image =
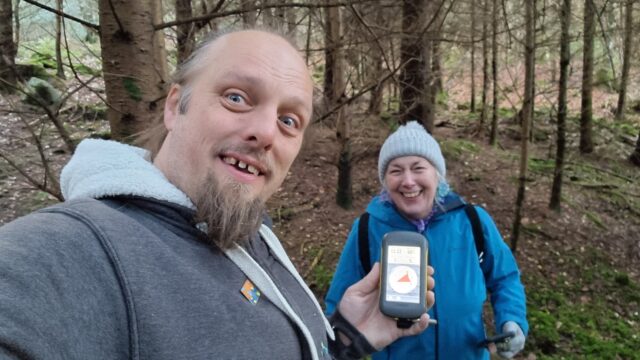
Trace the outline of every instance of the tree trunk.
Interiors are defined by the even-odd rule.
[[[623,61],[622,72],[619,86],[619,90],[617,106],[615,114],[615,118],[619,120],[624,117],[624,111],[626,100],[626,94],[631,60],[632,48],[633,44],[632,40],[633,32],[633,4],[635,0],[626,0],[625,13],[625,25],[624,38]]]
[[[20,41],[20,17],[19,12],[20,0],[15,0],[13,11],[14,30],[14,41],[16,52],[19,47]]]
[[[420,28],[423,19],[422,14],[425,4],[424,0],[403,0],[402,33],[400,51],[400,62],[404,65],[399,76],[400,96],[400,114],[402,123],[412,120],[417,120],[423,122],[425,117],[425,76],[424,45]]]
[[[249,27],[252,27],[256,25],[257,15],[255,11],[256,10],[247,10],[255,6],[256,1],[254,0],[241,0],[241,8],[243,11],[242,15],[243,23]]]
[[[161,2],[150,0],[127,1],[123,0],[99,0],[101,46],[103,62],[103,70],[107,100],[110,105],[107,112],[107,117],[110,123],[112,138],[119,140],[133,140],[129,137],[146,127],[149,120],[156,116],[162,108],[161,103],[166,93],[165,88],[167,81],[167,66],[163,31],[154,31],[154,23],[161,23]]]
[[[435,97],[443,90],[443,78],[441,60],[441,50],[440,45],[441,43],[442,29],[445,17],[442,11],[440,12],[434,24],[435,28],[431,37],[432,38],[431,45],[432,49],[431,70],[433,82],[432,91]],[[431,5],[435,7],[436,3]],[[444,0],[438,0],[441,2]]]
[[[483,76],[482,93],[481,97],[482,101],[482,105],[481,114],[479,122],[479,129],[481,134],[487,117],[487,100],[489,88],[489,65],[488,46],[489,48],[488,40],[489,36],[488,31],[489,14],[488,7],[489,0],[483,0],[482,7],[482,49],[483,71],[482,69]]]
[[[178,64],[184,62],[190,55],[194,48],[194,29],[195,31],[194,23],[180,24],[176,27],[177,55]],[[193,15],[191,0],[175,0],[176,20],[182,20],[191,18]]]
[[[635,150],[634,151],[630,156],[630,161],[635,165],[640,167],[640,131],[638,137],[636,144]]]
[[[325,99],[328,99],[330,103],[335,103],[334,101],[338,98],[340,94],[333,93],[336,87],[334,83],[336,77],[334,73],[336,67],[338,47],[339,35],[339,28],[335,28],[337,23],[339,26],[339,19],[332,19],[332,15],[336,15],[330,10],[334,8],[329,7],[324,9],[325,15],[325,46],[324,50],[325,60],[325,70],[323,87]]]
[[[441,60],[440,41],[435,39],[432,43],[432,72],[434,81],[433,86],[434,93],[437,95],[443,91],[443,78]]]
[[[592,125],[592,101],[593,79],[594,56],[595,6],[592,0],[585,0],[584,9],[584,27],[583,50],[582,98],[581,103],[580,130],[580,152],[584,154],[593,152]]]
[[[273,13],[275,9],[270,8],[269,5],[273,2],[270,0],[262,0],[261,3],[261,12],[263,19],[263,24],[270,28],[277,29],[278,25],[276,18]]]
[[[346,97],[345,92],[345,61],[341,45],[341,29],[340,8],[336,7],[330,7],[325,9],[326,13],[326,37],[327,43],[331,45],[331,69],[329,69],[327,63],[327,73],[332,76],[331,82],[332,88],[330,92],[331,96],[328,99],[331,106],[342,105]],[[338,181],[336,195],[336,203],[341,207],[345,209],[351,209],[353,200],[351,171],[352,163],[351,140],[350,136],[351,130],[350,116],[346,116],[345,107],[342,106],[337,113],[336,125],[336,135],[340,147],[338,161]]]
[[[561,28],[560,49],[560,71],[558,100],[557,129],[557,141],[555,167],[549,207],[555,210],[560,210],[561,197],[563,178],[563,171],[566,139],[565,136],[565,131],[567,112],[567,93],[568,73],[570,62],[570,32],[569,34],[571,15],[571,0],[563,0],[560,15]]]
[[[16,79],[13,67],[15,64],[16,49],[13,37],[12,8],[11,0],[0,0],[0,11],[3,15],[4,21],[0,21],[0,78],[15,87]],[[0,82],[0,89],[9,88]]]
[[[495,145],[497,141],[498,125],[498,94],[497,90],[498,78],[498,46],[497,42],[498,26],[498,14],[499,12],[497,0],[492,0],[492,72],[493,94],[492,96],[493,100],[491,129],[489,141],[490,145]]]
[[[297,15],[296,11],[293,10],[295,9],[286,9],[287,29],[287,34],[292,37],[295,38],[297,25]],[[284,7],[282,11],[285,11]]]
[[[522,210],[525,200],[526,181],[528,168],[528,143],[529,125],[531,121],[533,110],[533,89],[535,70],[535,17],[534,13],[535,5],[535,0],[525,1],[525,84],[522,114],[521,145],[520,171],[515,213],[511,239],[511,249],[515,255],[520,232],[522,214]]]
[[[369,50],[373,58],[372,68],[370,72],[370,76],[371,82],[376,81],[379,83],[372,89],[368,109],[368,113],[376,117],[380,115],[382,111],[383,99],[385,83],[384,81],[379,81],[383,73],[383,51],[378,45],[373,42],[369,43]],[[378,11],[376,15],[375,23],[381,26],[385,23],[384,11]]]
[[[55,15],[56,20],[55,27],[56,34],[55,45],[56,66],[57,72],[56,70],[56,75],[58,78],[65,79],[61,49],[62,20],[63,22],[62,16]],[[63,0],[56,0],[56,9],[61,12],[63,11]]]
[[[307,11],[309,11],[307,18],[308,18],[307,27],[306,39],[305,44],[305,61],[308,66],[311,55],[311,50],[312,26],[312,20],[314,16],[314,10],[315,9],[311,8]]]
[[[475,0],[471,0],[471,35],[471,77],[470,112],[474,114],[476,110],[475,97],[475,36],[476,23],[475,8]]]
[[[425,83],[423,87],[424,88],[423,93],[424,103],[423,112],[424,114],[422,119],[419,119],[430,134],[433,132],[435,121],[435,112],[436,94],[434,90],[434,78],[430,66],[425,66],[424,75]],[[428,36],[424,39],[424,43],[422,51],[423,53],[423,60],[425,65],[432,63],[432,46],[433,42],[432,40],[433,32],[428,32]]]

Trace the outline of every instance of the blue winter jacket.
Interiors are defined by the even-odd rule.
[[[429,326],[427,330],[419,335],[400,339],[381,351],[373,355],[374,360],[391,359],[489,359],[489,352],[479,345],[485,338],[485,330],[482,317],[483,305],[489,291],[495,319],[495,327],[499,332],[505,322],[512,321],[518,323],[526,335],[528,331],[524,288],[520,281],[520,274],[514,258],[489,214],[482,208],[476,207],[482,226],[485,239],[485,253],[483,263],[479,263],[471,225],[464,210],[463,202],[457,194],[451,193],[434,215],[423,233],[429,241],[429,263],[434,269],[436,304],[428,311],[431,318],[438,320],[438,324]],[[358,221],[356,219],[345,245],[326,298],[326,314],[332,314],[346,289],[365,275],[359,259],[358,238]],[[369,250],[372,264],[379,261],[382,236],[388,232],[398,230],[417,231],[416,226],[400,215],[392,204],[375,197],[368,206],[369,220]]]

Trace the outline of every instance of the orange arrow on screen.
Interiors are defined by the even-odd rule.
[[[410,282],[410,277],[409,279],[408,271],[407,271],[404,276],[403,276],[397,281],[400,282]]]

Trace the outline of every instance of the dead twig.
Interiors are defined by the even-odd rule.
[[[324,253],[325,248],[324,247],[319,250],[317,255],[314,258],[312,262],[305,272],[303,276],[306,279],[311,273],[318,264]]]

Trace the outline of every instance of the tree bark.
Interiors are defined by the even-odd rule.
[[[640,131],[638,137],[636,144],[635,150],[634,151],[630,156],[630,161],[635,165],[640,167]]]
[[[333,8],[324,8],[325,22],[325,45],[324,52],[325,58],[324,91],[325,98],[329,100],[329,102],[333,104],[340,94],[335,93],[336,86],[334,83],[338,77],[334,74],[336,67],[338,49],[339,35],[339,28],[335,28],[339,25],[339,19],[332,19],[336,14],[330,10]]]
[[[584,9],[584,26],[583,49],[582,97],[581,102],[580,131],[580,144],[579,146],[580,152],[584,154],[593,152],[592,125],[592,101],[593,79],[594,56],[595,6],[592,0],[585,0]]]
[[[241,8],[243,11],[242,15],[243,23],[248,26],[251,27],[256,25],[257,15],[255,11],[253,10],[248,10],[251,9],[255,6],[256,1],[254,0],[241,0]]]
[[[20,41],[20,21],[19,12],[20,0],[15,0],[13,11],[14,30],[14,41],[16,51],[19,47]]]
[[[441,61],[441,46],[440,48],[441,41],[442,27],[444,22],[445,16],[441,11],[434,23],[435,27],[431,37],[432,38],[431,45],[432,49],[431,70],[433,82],[432,90],[435,97],[443,90],[443,77]],[[438,0],[441,2],[445,0]]]
[[[633,4],[635,0],[626,0],[625,13],[625,27],[624,36],[623,63],[621,76],[620,80],[617,106],[615,114],[615,118],[619,120],[624,117],[624,111],[626,100],[626,95],[631,59],[632,50],[633,44],[632,40],[633,32]]]
[[[402,33],[400,52],[400,61],[404,66],[399,76],[400,98],[400,114],[402,123],[412,120],[417,120],[423,122],[425,117],[425,78],[424,43],[420,29],[420,24],[422,24],[422,13],[425,6],[424,0],[403,0]]]
[[[368,112],[372,115],[378,117],[382,111],[384,90],[386,81],[380,81],[383,74],[383,64],[384,62],[383,55],[384,57],[382,45],[371,42],[369,45],[369,50],[372,55],[373,53],[373,59],[372,68],[370,72],[370,82],[377,81],[378,83],[371,92],[371,95],[368,108]],[[376,14],[375,23],[379,26],[383,26],[389,23],[385,21],[385,15],[383,11],[379,10]]]
[[[61,44],[62,24],[63,18],[59,15],[55,15],[56,23],[55,27],[56,35],[55,46],[56,66],[57,72],[56,70],[56,75],[58,78],[65,79],[62,56],[61,51]],[[61,12],[63,12],[63,0],[56,0],[56,9]]]
[[[272,9],[272,8],[268,6],[273,2],[270,0],[262,0],[261,3],[261,8],[260,12],[263,18],[263,24],[267,25],[269,27],[274,29],[278,27],[278,24],[275,16],[274,15],[274,11],[277,9]]]
[[[368,113],[374,116],[379,116],[382,111],[383,92],[385,83],[384,81],[379,81],[375,88],[371,91],[371,95],[368,108]],[[372,74],[371,78],[375,81],[381,78],[383,66],[382,68],[383,62],[382,55],[378,54],[373,60],[372,69]],[[378,52],[378,50],[372,48],[372,51]]]
[[[131,140],[130,136],[145,128],[150,120],[162,109],[161,103],[166,93],[165,87],[167,83],[167,66],[163,31],[154,31],[154,23],[159,23],[162,15],[161,2],[150,0],[127,1],[123,0],[100,0],[99,5],[103,70],[107,100],[111,106],[106,113],[110,124],[112,138],[120,140]]]
[[[492,57],[491,55],[492,63],[491,65],[492,69],[492,76],[493,90],[492,101],[493,99],[491,129],[489,143],[491,145],[495,145],[497,141],[498,127],[498,94],[497,90],[498,72],[498,46],[497,42],[498,32],[498,14],[499,12],[497,0],[492,0]]]
[[[424,101],[423,110],[423,115],[422,119],[418,118],[422,123],[429,133],[433,132],[435,121],[435,111],[436,95],[434,89],[434,77],[431,68],[432,67],[427,65],[432,63],[432,54],[433,52],[432,47],[433,43],[432,39],[433,33],[431,30],[423,41],[423,61],[425,65],[424,70],[424,76],[425,82],[423,86],[423,103]]]
[[[525,4],[525,84],[524,97],[522,111],[521,148],[521,152],[518,187],[514,220],[511,239],[511,248],[514,254],[517,252],[517,245],[519,238],[522,214],[522,210],[525,200],[526,181],[528,168],[528,140],[529,128],[533,112],[533,95],[535,68],[535,17],[534,13],[535,5],[535,0],[527,0]]]
[[[12,85],[16,85],[16,79],[13,67],[15,64],[16,49],[13,37],[12,8],[11,0],[0,0],[0,11],[3,15],[4,20],[0,22],[0,78]],[[4,89],[5,85],[0,83],[0,89]]]
[[[475,96],[476,98],[475,91],[475,35],[476,23],[475,6],[476,0],[471,0],[471,36],[471,77],[470,112],[475,113],[476,109]]]
[[[342,31],[341,27],[340,8],[336,7],[331,7],[326,9],[326,40],[331,48],[331,70],[327,65],[327,74],[332,75],[331,84],[332,88],[330,92],[329,102],[331,107],[343,104],[346,99],[345,88],[346,84],[345,79],[345,61],[341,45],[341,37]],[[336,136],[339,144],[338,169],[338,180],[336,194],[336,203],[341,207],[345,209],[351,209],[353,200],[352,185],[352,179],[351,175],[352,171],[351,130],[350,117],[346,116],[345,106],[341,106],[337,113],[336,125]]]
[[[184,62],[189,56],[194,49],[195,23],[187,23],[176,26],[177,40],[177,59],[178,63]],[[193,15],[191,0],[175,0],[176,20],[182,20],[191,18]]]
[[[488,6],[489,0],[483,0],[482,7],[482,49],[483,71],[482,69],[483,77],[482,92],[481,96],[482,106],[479,124],[479,129],[481,134],[487,117],[487,101],[489,89],[489,57],[488,53],[489,43],[488,25],[489,19],[488,12]]]
[[[567,112],[567,93],[568,73],[570,62],[570,33],[569,33],[571,18],[571,0],[563,0],[560,15],[561,28],[560,49],[560,61],[559,68],[560,72],[559,83],[558,103],[557,124],[557,140],[554,177],[552,187],[549,208],[556,210],[560,210],[563,176],[564,159],[565,155],[566,137],[565,131]]]

